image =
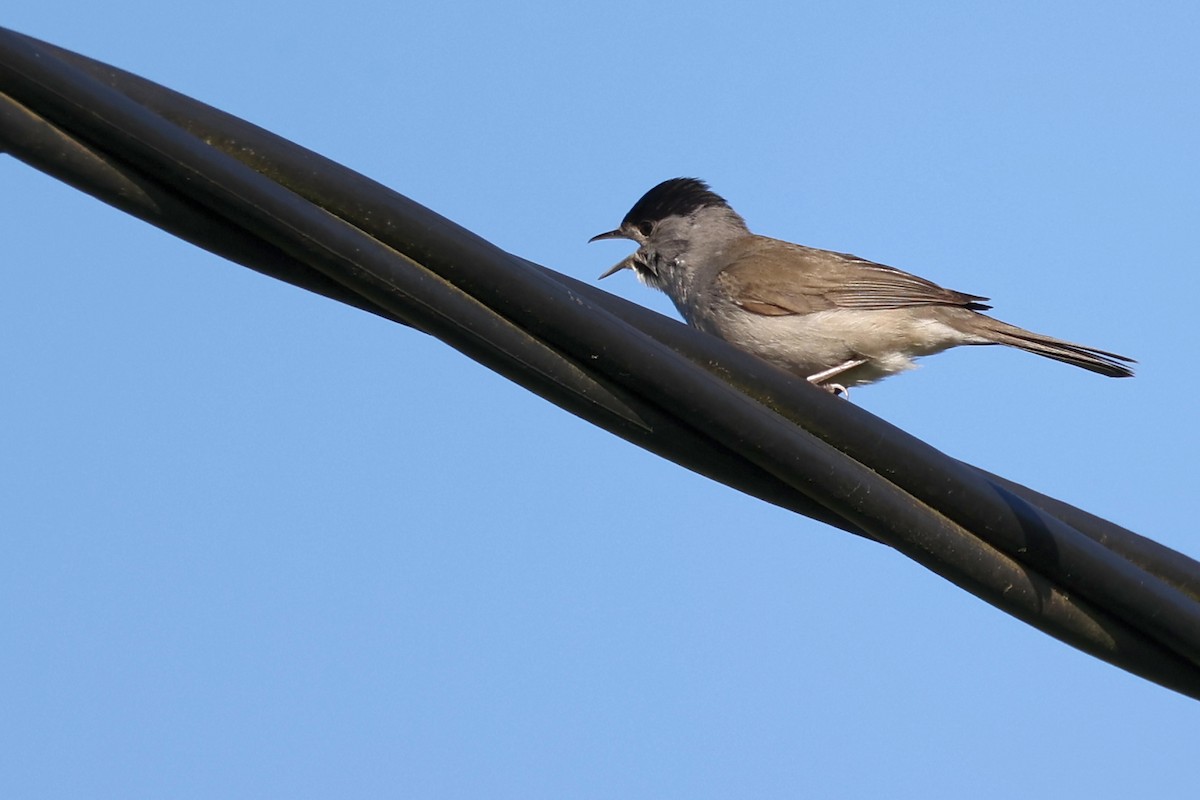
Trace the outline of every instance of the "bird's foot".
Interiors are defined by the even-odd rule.
[[[852,359],[835,366],[809,376],[807,380],[815,385],[825,389],[836,396],[840,396],[845,399],[849,400],[849,392],[847,387],[841,384],[826,382],[830,379],[866,363],[868,359]]]

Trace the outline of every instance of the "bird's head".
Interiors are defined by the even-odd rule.
[[[663,289],[664,270],[686,268],[689,261],[685,256],[698,244],[725,237],[745,235],[748,231],[744,221],[721,196],[712,191],[705,182],[694,178],[674,178],[658,184],[639,199],[625,216],[618,228],[592,237],[591,242],[605,239],[624,238],[636,242],[640,249],[599,276],[603,279],[625,268],[630,268],[647,284]]]

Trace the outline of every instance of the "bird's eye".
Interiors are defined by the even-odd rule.
[[[654,222],[647,220],[637,223],[637,229],[641,235],[647,237],[651,235],[654,227]]]

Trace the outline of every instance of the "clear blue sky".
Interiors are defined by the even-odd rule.
[[[0,794],[4,797],[335,797],[488,798],[1187,796],[1197,787],[1197,704],[1079,653],[991,608],[893,552],[736,494],[595,430],[425,336],[255,275],[123,215],[7,158],[0,158],[0,220],[5,288],[0,294]],[[866,256],[993,299],[999,318],[1139,358],[1139,377],[1120,382],[1001,348],[960,350],[854,396],[854,401],[946,451],[1200,556],[1195,522],[1197,221],[1200,208],[1200,12],[1196,3],[818,3],[757,10],[724,3],[503,4],[46,2],[7,7],[2,24],[129,69],[260,124],[376,178],[514,252],[589,281],[628,251],[611,243],[588,245],[656,181],[683,174],[706,178],[762,233]],[[667,312],[666,302],[623,273],[604,288]]]

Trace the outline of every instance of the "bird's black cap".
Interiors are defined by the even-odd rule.
[[[694,178],[674,178],[663,182],[649,190],[631,209],[622,221],[622,227],[634,227],[643,222],[655,222],[671,216],[686,216],[704,207],[715,206],[729,208],[728,203],[720,196],[711,190],[704,181]]]

